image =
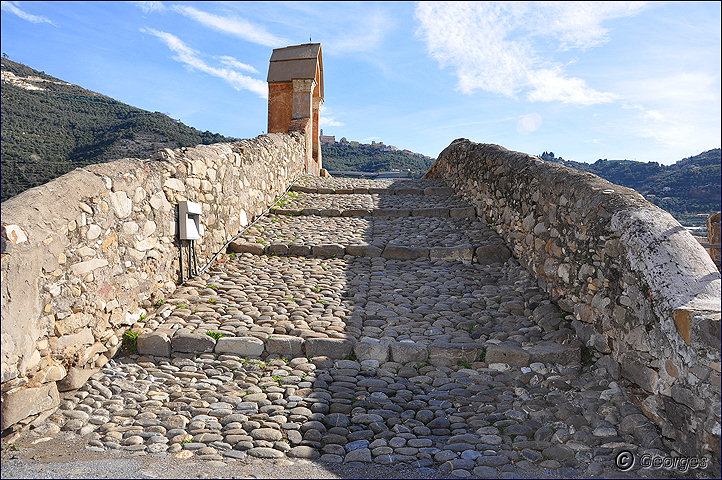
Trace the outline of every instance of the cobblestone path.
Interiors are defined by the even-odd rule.
[[[138,354],[115,357],[80,390],[64,393],[60,408],[38,432],[51,436],[62,429],[84,437],[89,450],[119,450],[131,455],[163,455],[228,463],[263,458],[270,462],[309,460],[326,464],[367,465],[371,463],[415,468],[419,476],[502,478],[619,476],[615,458],[619,451],[662,453],[658,431],[629,399],[622,381],[611,378],[603,366],[589,364],[564,315],[510,254],[497,234],[476,217],[473,209],[438,180],[397,182],[342,179],[314,179],[299,183],[272,214],[261,220],[203,275],[187,282],[143,321],[145,333],[138,338]]]

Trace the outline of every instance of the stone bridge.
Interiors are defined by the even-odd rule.
[[[691,472],[712,477],[720,471],[720,275],[704,249],[670,215],[645,201],[638,193],[588,174],[496,146],[456,139],[422,180],[373,180],[318,177],[322,160],[314,145],[314,109],[319,103],[320,45],[309,83],[274,86],[289,97],[276,105],[295,105],[285,132],[234,143],[162,151],[150,160],[127,159],[77,170],[2,203],[2,443],[43,446],[50,439],[80,442],[86,451],[130,458],[161,455],[175,462],[203,461],[230,476],[234,468],[259,459],[292,469],[311,463],[329,471],[387,465],[385,475],[500,478],[611,476],[630,470],[632,475],[657,476],[660,471],[640,468],[642,458],[669,459],[672,477]],[[196,246],[202,267],[200,274],[180,283],[189,246],[177,238],[177,202],[199,202],[204,233]],[[626,451],[637,460],[625,465]]]

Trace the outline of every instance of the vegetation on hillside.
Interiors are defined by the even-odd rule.
[[[37,77],[48,81],[29,81],[44,90],[27,90],[3,81],[1,89],[1,196],[3,201],[27,189],[47,182],[78,167],[126,157],[146,158],[161,148],[173,148],[236,140],[221,135],[199,131],[161,113],[142,110],[61,80],[2,57],[2,69],[22,78]],[[720,148],[681,160],[673,165],[601,159],[591,164],[566,160],[544,151],[542,158],[595,174],[614,183],[634,188],[652,202],[671,213],[684,225],[703,225],[706,219],[698,214],[708,215],[720,210]],[[322,147],[324,168],[331,171],[350,171],[373,172],[397,170],[410,172],[411,177],[421,177],[435,161],[422,155],[396,151],[385,152],[375,148],[325,143]]]
[[[404,171],[408,169],[412,177],[417,178],[422,176],[433,164],[435,160],[418,154],[411,154],[401,151],[392,151],[384,152],[376,148],[335,144],[322,144],[322,159],[324,168],[330,171],[350,171],[373,172],[397,170]]]
[[[46,90],[28,90],[2,81],[1,94],[1,137],[2,145],[1,172],[1,196],[3,201],[29,188],[39,185],[81,166],[128,157],[147,158],[160,148],[174,148],[234,140],[209,131],[203,132],[187,126],[159,112],[150,112],[130,106],[75,85],[51,83],[63,81],[4,58],[1,67],[19,77],[37,76],[51,82],[29,82]]]
[[[555,157],[554,152],[544,152],[540,157],[545,160],[557,162],[580,170],[587,171],[606,179],[613,183],[633,188],[642,194],[651,202],[668,211],[681,223],[688,226],[695,225],[703,225],[706,219],[703,215],[709,215],[720,210],[722,188],[721,181],[721,150],[717,148],[681,160],[672,165],[662,165],[657,162],[639,162],[628,160],[614,160],[600,159],[591,164],[566,160],[561,157]]]

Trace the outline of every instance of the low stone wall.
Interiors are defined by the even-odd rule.
[[[686,456],[712,451],[719,460],[720,444],[720,275],[706,251],[671,215],[646,201],[640,194],[631,189],[615,185],[596,176],[496,146],[458,139],[443,151],[425,178],[442,178],[477,209],[478,214],[506,240],[521,264],[535,274],[540,285],[553,295],[560,307],[574,316],[573,324],[577,333],[614,378],[624,377],[639,387],[629,390],[644,412],[660,426],[668,448]]]
[[[150,160],[126,159],[80,168],[48,183],[2,202],[2,431],[17,423],[42,422],[59,403],[58,390],[77,388],[120,349],[122,333],[147,314],[155,302],[174,290],[180,274],[177,230],[177,201],[186,200],[202,203],[203,239],[196,241],[200,267],[234,235],[287,188],[291,181],[305,172],[305,138],[301,133],[265,135],[231,144],[219,144],[160,151]]]

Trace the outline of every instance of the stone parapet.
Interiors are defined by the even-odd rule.
[[[474,143],[460,138],[444,150],[424,178],[442,178],[477,209],[478,214],[505,239],[516,259],[537,277],[539,285],[553,295],[560,307],[572,315],[577,335],[615,377],[621,375],[639,387],[636,396],[642,410],[660,426],[668,448],[682,455],[697,455],[706,451],[720,455],[720,275],[704,248],[669,214],[648,202],[634,190],[616,185],[596,176],[495,145]]]
[[[123,333],[150,312],[154,304],[174,290],[179,278],[179,242],[176,233],[178,201],[188,200],[202,204],[201,224],[206,232],[195,248],[202,266],[254,217],[263,212],[305,169],[307,139],[300,133],[263,135],[251,140],[160,151],[151,159],[125,159],[81,168],[41,186],[28,190],[2,203],[2,429],[32,421],[37,415],[57,406],[55,384],[73,372],[102,368],[120,347]]]

